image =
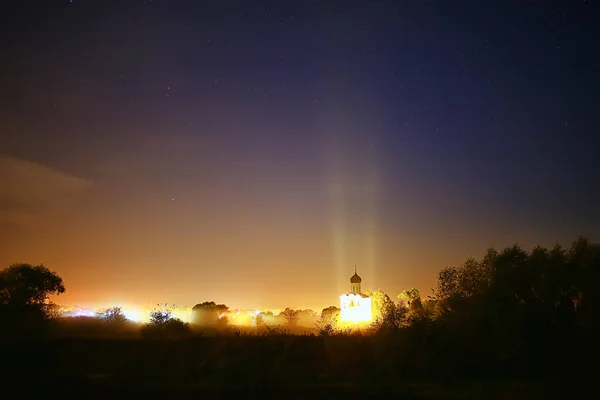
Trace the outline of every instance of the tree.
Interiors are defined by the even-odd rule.
[[[218,304],[213,301],[207,301],[202,303],[197,304],[192,308],[193,318],[193,322],[200,325],[222,325],[224,315],[230,308],[224,304]]]
[[[410,310],[411,314],[416,314],[422,311],[423,307],[419,290],[414,288],[403,291],[397,297],[402,301],[406,303]]]
[[[386,293],[385,293],[380,289],[372,291],[368,291],[366,294],[371,298],[372,306],[372,316],[373,320],[378,319],[385,311],[389,306],[390,303],[393,304],[393,302]]]
[[[258,313],[253,317],[253,321],[256,327],[260,327],[264,325],[264,318],[262,314],[263,313]]]
[[[412,288],[402,292],[397,296],[401,304],[406,304],[408,308],[407,317],[409,325],[413,323],[417,320],[424,318],[429,319],[433,315],[430,313],[425,311],[421,299],[420,293],[418,289]]]
[[[18,263],[12,265],[0,272],[0,304],[4,306],[21,308],[27,306],[35,306],[42,307],[47,304],[50,295],[58,295],[65,292],[65,287],[61,277],[56,273],[50,270],[43,265],[33,266],[29,264]]]
[[[286,319],[286,324],[290,326],[294,326],[298,324],[297,323],[300,317],[300,312],[299,310],[295,310],[288,308],[284,308],[286,309],[282,312],[282,316]]]
[[[441,314],[454,310],[478,307],[483,304],[483,300],[488,294],[492,284],[495,281],[494,274],[504,268],[498,269],[498,261],[502,258],[494,248],[488,250],[483,259],[479,261],[472,257],[468,258],[463,264],[457,267],[446,267],[439,272],[437,286],[433,291],[433,300],[435,300]],[[513,246],[510,251],[515,254],[518,253],[520,258],[527,255],[517,246]],[[508,255],[509,249],[505,249],[502,254]],[[468,312],[481,312],[481,310],[476,310],[472,309]]]
[[[570,354],[586,354],[585,348],[595,342],[593,338],[597,325],[597,312],[600,308],[600,298],[597,283],[600,279],[600,246],[580,237],[566,250],[557,245],[550,249],[539,246],[528,252],[516,244],[499,251],[490,248],[480,261],[470,258],[459,266],[446,268],[440,272],[434,296],[435,306],[442,310],[435,325],[444,332],[442,336],[452,343],[446,348],[462,354],[470,354],[472,358],[461,360],[474,365],[496,359],[505,364],[511,362],[518,366],[524,364],[544,369],[552,365],[553,356],[556,370],[569,363],[575,363]],[[548,347],[560,343],[556,352],[549,352]]]
[[[158,326],[163,325],[167,323],[173,319],[173,311],[175,308],[175,306],[169,306],[166,304],[162,306],[158,305],[150,314],[150,320],[149,324]]]
[[[328,307],[323,309],[321,313],[321,316],[327,316],[335,318],[340,314],[341,310],[339,307],[334,306],[330,306]]]
[[[371,298],[373,310],[373,321],[372,326],[375,330],[379,331],[383,329],[396,329],[402,326],[405,322],[408,311],[408,308],[402,303],[396,304],[389,296],[379,289],[378,290],[366,292]]]
[[[192,309],[192,311],[200,311],[198,310],[212,311],[221,314],[227,312],[230,308],[224,304],[218,304],[213,301],[207,302],[209,301],[201,303],[195,305]]]
[[[229,324],[229,318],[227,315],[223,314],[220,314],[217,320],[217,327],[221,329],[226,328]]]
[[[109,324],[120,325],[127,323],[128,321],[121,308],[122,307],[113,307],[108,309],[102,310],[96,314],[98,318],[102,319],[102,321]]]
[[[418,299],[420,300],[420,293],[418,289],[414,288],[410,289],[407,289],[400,293],[397,297],[402,300],[406,301],[409,306],[411,302]]]
[[[323,312],[320,317],[317,321],[315,325],[318,333],[322,336],[330,336],[336,333],[337,318],[339,315],[339,313],[329,312]]]
[[[47,319],[56,321],[59,320],[65,316],[65,312],[60,306],[56,304],[51,303],[49,304],[44,305],[44,313]]]
[[[173,317],[173,312],[174,306],[169,307],[166,305],[162,306],[158,305],[151,313],[149,323],[143,325],[140,331],[143,337],[153,339],[178,339],[188,337],[191,333],[191,331],[188,323],[183,322],[181,319]]]
[[[459,295],[459,272],[457,268],[448,266],[441,270],[438,274],[437,279],[437,285],[433,292],[433,298],[437,300],[443,300],[451,298],[455,296]]]
[[[372,324],[372,327],[378,331],[385,330],[396,330],[403,326],[405,323],[408,312],[408,308],[402,303],[397,304],[390,300],[390,301],[385,303],[379,315]]]
[[[54,325],[49,321],[59,319],[59,307],[49,302],[49,296],[64,293],[65,289],[61,276],[41,265],[35,266],[19,263],[11,265],[0,272],[0,336],[15,337],[41,337]]]

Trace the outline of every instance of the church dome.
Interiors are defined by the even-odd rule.
[[[361,277],[357,275],[356,271],[353,276],[350,278],[350,282],[354,284],[355,283],[361,283],[362,281]]]

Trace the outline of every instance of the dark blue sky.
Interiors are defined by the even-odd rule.
[[[18,2],[1,28],[3,53],[0,97],[2,176],[10,184],[0,199],[1,239],[9,245],[0,262],[44,262],[65,276],[71,302],[168,300],[181,303],[214,300],[242,305],[309,306],[334,304],[356,263],[367,287],[381,287],[391,294],[415,285],[427,293],[441,267],[483,254],[487,246],[568,244],[578,233],[596,239],[600,233],[598,112],[600,91],[597,13],[591,1],[471,2],[451,1],[335,2],[76,1]]]

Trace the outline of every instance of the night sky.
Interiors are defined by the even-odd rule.
[[[569,244],[579,233],[598,241],[600,228],[600,139],[600,37],[596,7],[591,1],[363,1],[133,1],[18,1],[2,11],[0,85],[0,266],[16,262],[43,263],[63,276],[67,290],[58,303],[82,306],[171,303],[188,306],[210,299],[234,307],[324,307],[338,303],[338,295],[348,290],[355,263],[363,280],[363,290],[380,288],[392,296],[412,286],[428,295],[441,268],[483,255],[487,247]]]

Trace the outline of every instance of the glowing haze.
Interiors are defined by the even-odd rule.
[[[587,6],[567,10],[548,10],[521,4],[518,16],[504,8],[444,7],[420,1],[409,6],[372,2],[354,3],[300,2],[293,7],[283,1],[250,7],[246,1],[208,6],[202,2],[46,2],[9,11],[10,24],[3,27],[5,70],[1,75],[0,198],[0,266],[16,262],[43,263],[63,276],[68,291],[57,300],[61,304],[98,307],[126,304],[170,303],[186,307],[208,300],[242,308],[321,308],[338,304],[340,294],[347,292],[355,263],[363,280],[363,291],[380,288],[392,296],[412,286],[427,294],[439,269],[482,254],[490,246],[566,243],[579,233],[598,239],[598,199],[598,160],[589,141],[598,126],[598,115],[590,108],[599,95],[594,82],[598,52],[585,51]]]

